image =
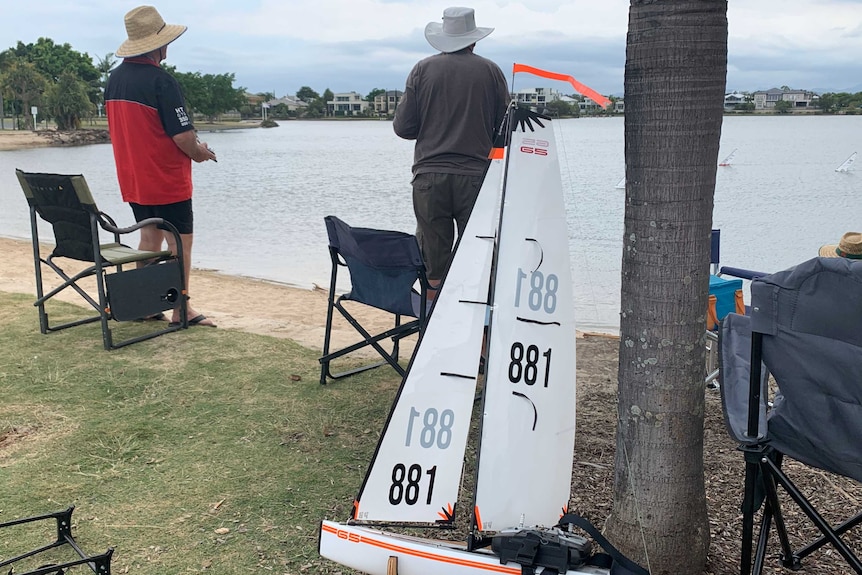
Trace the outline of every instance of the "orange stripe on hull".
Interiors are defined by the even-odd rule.
[[[369,545],[397,553],[447,564],[457,565],[497,573],[502,573],[512,575],[521,575],[521,569],[507,567],[503,565],[487,564],[477,561],[439,555],[402,546],[377,539],[369,534],[356,534],[358,539],[350,538],[349,542]],[[340,538],[348,540],[338,534],[338,529],[328,525],[322,525],[322,529]]]
[[[488,159],[493,160],[502,160],[504,157],[504,148],[498,148],[494,147],[489,154]]]

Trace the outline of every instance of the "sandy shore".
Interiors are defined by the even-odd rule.
[[[4,151],[42,147],[46,147],[52,145],[52,140],[39,132],[26,131],[20,130],[0,130],[0,151]]]
[[[88,130],[95,132],[101,132],[107,129],[107,123],[103,121],[95,126],[85,127],[80,130],[68,132],[58,132],[53,129],[41,129],[37,131],[4,129],[0,130],[0,151],[5,151],[53,146],[63,146],[92,143],[98,143],[104,140],[92,141],[87,141]],[[196,128],[202,132],[217,130],[257,128],[260,123],[256,120],[249,121],[216,123],[212,124],[204,123],[196,124]]]
[[[194,269],[191,274],[190,293],[196,309],[214,320],[219,327],[290,339],[310,349],[322,350],[327,306],[327,292],[322,289],[309,290],[258,279],[227,275],[211,271]],[[0,251],[3,255],[4,264],[0,269],[0,291],[35,295],[35,288],[32,246],[30,241],[0,237]],[[391,327],[391,315],[359,305],[353,305],[353,309],[364,326],[381,331]],[[358,340],[355,330],[336,313],[333,332],[333,345],[338,347],[348,345]],[[43,276],[47,289],[59,284],[54,273],[43,266]],[[70,289],[58,296],[65,301],[81,306],[82,299]],[[401,348],[409,354],[414,342],[409,337]],[[38,322],[35,309],[32,309],[35,330]],[[50,253],[50,246],[43,249],[43,257]],[[70,265],[66,272],[75,271]]]
[[[322,349],[327,305],[327,293],[323,289],[308,290],[256,279],[232,276],[204,270],[192,270],[190,292],[195,308],[213,319],[221,328],[236,329],[248,332],[291,339],[309,349]],[[0,251],[3,255],[4,264],[0,269],[0,291],[35,295],[33,259],[31,241],[0,238]],[[333,345],[347,345],[357,340],[354,329],[344,321],[336,321],[333,333]],[[382,331],[388,327],[389,315],[365,308],[358,311],[361,321]],[[73,292],[68,290],[59,297],[65,301],[81,305],[82,299]],[[43,276],[48,287],[60,284],[54,278],[56,274],[43,267]],[[404,349],[407,353],[412,347],[410,341],[405,341]],[[36,312],[33,308],[34,329],[38,329]],[[48,247],[42,255],[50,253]]]

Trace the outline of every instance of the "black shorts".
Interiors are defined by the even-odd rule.
[[[137,222],[150,218],[161,218],[172,224],[176,227],[180,234],[193,234],[193,219],[192,200],[190,199],[185,201],[163,205],[142,205],[130,202],[131,207],[136,221]]]

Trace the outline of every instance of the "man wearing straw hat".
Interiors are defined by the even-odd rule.
[[[415,141],[413,172],[413,202],[417,225],[417,238],[422,251],[431,285],[439,286],[448,268],[455,242],[455,227],[460,235],[464,231],[487,169],[495,134],[506,112],[511,97],[504,75],[495,63],[473,53],[475,43],[489,35],[495,28],[476,27],[473,8],[451,7],[444,10],[442,22],[430,22],[425,29],[425,38],[439,53],[419,61],[409,74],[402,99],[396,110],[393,126],[397,136]],[[436,296],[436,290],[431,290],[428,297]]]
[[[858,232],[847,232],[842,237],[838,244],[825,245],[820,248],[818,256],[822,257],[843,257],[851,259],[862,260],[862,233]]]
[[[125,25],[128,37],[115,53],[125,59],[110,76],[105,91],[106,110],[120,189],[124,201],[130,204],[137,222],[150,217],[161,217],[176,226],[181,235],[187,293],[193,240],[192,182],[191,163],[217,159],[205,143],[199,143],[177,81],[159,66],[167,55],[167,46],[185,32],[187,26],[166,24],[153,6],[140,6],[125,14]],[[158,251],[166,240],[172,252],[178,251],[172,236],[153,225],[141,228],[139,250]],[[212,321],[188,306],[189,324],[216,327]],[[179,322],[179,310],[174,310],[171,322]]]

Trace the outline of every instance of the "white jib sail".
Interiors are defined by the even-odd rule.
[[[849,156],[839,167],[834,170],[837,172],[845,172],[849,171],[856,158],[857,153],[855,152]]]
[[[443,286],[439,293],[424,333],[411,362],[356,503],[355,520],[362,521],[431,523],[451,520],[457,500],[475,392],[487,306],[491,264],[497,221],[502,160],[493,160],[485,179],[462,239],[459,244]]]
[[[491,321],[490,347],[486,367],[486,385],[475,509],[477,526],[484,531],[524,526],[554,525],[570,499],[575,427],[575,332],[571,269],[565,206],[552,123],[546,121],[546,127],[513,134],[503,210]]]

